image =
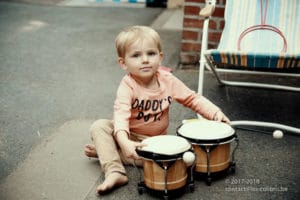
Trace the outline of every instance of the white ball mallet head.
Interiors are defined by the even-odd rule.
[[[283,134],[284,135],[282,131],[280,130],[274,130],[273,134],[273,138],[278,139],[279,139],[283,138]]]
[[[183,160],[186,164],[188,167],[192,165],[194,163],[195,159],[195,154],[189,151],[188,151],[184,153],[183,156]]]

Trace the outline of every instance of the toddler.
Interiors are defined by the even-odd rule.
[[[115,41],[118,55],[118,62],[121,68],[128,73],[123,78],[118,88],[114,105],[114,115],[113,120],[103,119],[98,120],[91,125],[90,132],[93,143],[86,145],[85,150],[86,156],[99,158],[100,164],[105,176],[104,182],[97,187],[97,192],[101,194],[109,191],[128,182],[124,165],[135,163],[141,165],[141,158],[136,154],[136,149],[143,146],[140,142],[144,139],[148,137],[166,134],[169,123],[169,107],[174,100],[200,114],[208,119],[229,123],[229,120],[217,106],[204,97],[191,90],[182,82],[170,73],[160,68],[163,59],[163,55],[160,37],[156,31],[149,27],[143,26],[133,26],[122,31],[117,37]]]

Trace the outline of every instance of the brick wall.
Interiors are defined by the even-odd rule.
[[[183,68],[189,68],[198,66],[199,62],[201,46],[202,34],[202,30],[204,19],[199,16],[199,12],[205,5],[205,0],[185,0],[184,7],[184,13],[183,26],[181,47],[180,60],[180,66]],[[219,42],[223,28],[225,23],[224,18],[224,12],[226,0],[217,0],[215,11],[210,21],[209,26],[208,44],[208,48],[216,48]]]

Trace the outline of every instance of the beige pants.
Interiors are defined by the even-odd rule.
[[[135,160],[125,157],[114,138],[113,133],[114,132],[113,121],[105,119],[101,119],[96,121],[92,124],[90,128],[90,132],[91,138],[96,148],[96,149],[101,167],[106,177],[113,172],[117,172],[121,173],[125,175],[126,173],[124,165],[132,165],[134,164],[140,166],[142,165],[141,159],[135,162],[133,161]],[[141,141],[148,137],[134,133],[130,133],[130,139],[134,141]]]

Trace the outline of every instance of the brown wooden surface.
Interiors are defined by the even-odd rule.
[[[147,187],[157,190],[164,190],[165,188],[165,176],[164,169],[161,167],[155,162],[151,160],[144,160],[143,166],[144,168],[144,181]],[[181,158],[180,160],[176,160],[176,162],[169,167],[167,171],[167,189],[169,190],[178,189],[182,187],[186,184],[187,178],[187,168],[185,164]],[[166,166],[170,163],[164,161],[164,166]]]
[[[210,153],[210,172],[217,172],[221,171],[225,169],[229,166],[230,158],[230,143],[226,143],[228,144],[219,145],[213,149]],[[196,164],[195,171],[200,172],[207,173],[207,155],[205,151],[197,145],[193,145],[195,154],[196,154]]]

